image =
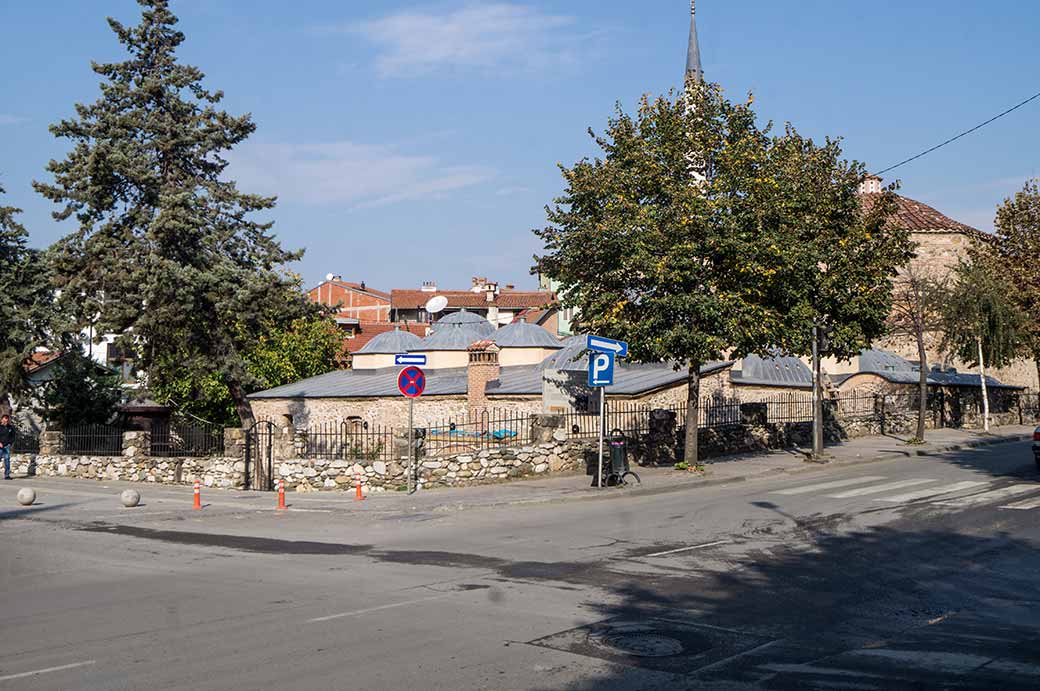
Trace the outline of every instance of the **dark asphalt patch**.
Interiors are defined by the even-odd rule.
[[[294,541],[260,537],[151,529],[134,526],[105,524],[95,524],[78,528],[81,531],[126,536],[194,546],[218,547],[254,553],[302,555],[323,555],[336,556],[365,554],[373,549],[371,545],[359,545],[306,541]]]

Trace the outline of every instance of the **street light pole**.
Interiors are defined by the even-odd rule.
[[[812,454],[814,459],[821,459],[823,452],[823,426],[821,372],[820,353],[820,329],[815,323],[812,330],[812,403],[813,407],[812,444]]]

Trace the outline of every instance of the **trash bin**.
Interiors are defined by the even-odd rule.
[[[624,433],[619,429],[615,428],[611,433],[609,439],[609,447],[610,469],[611,475],[621,476],[629,470],[627,442]]]

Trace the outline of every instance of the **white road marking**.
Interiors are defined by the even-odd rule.
[[[657,557],[694,550],[718,545],[731,543],[731,541],[724,539],[702,544],[680,548],[644,555],[643,558],[652,557]]]
[[[849,651],[848,655],[876,657],[897,661],[904,665],[909,667],[933,670],[956,674],[965,674],[989,662],[994,658],[972,654],[938,651],[887,649],[862,649]]]
[[[735,660],[761,651],[781,642],[782,639],[778,639],[760,645],[751,649],[731,656],[697,669],[695,673],[700,674],[707,671],[718,668]]]
[[[1037,496],[1017,502],[999,507],[1001,509],[1029,510],[1040,507],[1040,496]]]
[[[772,492],[775,494],[788,495],[796,495],[846,486],[876,481],[885,479],[885,476],[866,476],[858,478],[834,481],[799,487],[776,491]]]
[[[827,496],[831,498],[837,498],[841,499],[879,493],[902,488],[935,482],[937,480],[931,479],[912,479],[875,485],[851,490]]]
[[[882,501],[892,503],[903,503],[913,501],[919,499],[957,492],[989,485],[989,482],[979,481],[964,481],[956,483],[920,490],[892,496],[875,499],[875,501]]]
[[[934,502],[933,505],[946,506],[956,508],[964,508],[998,501],[1004,498],[1040,489],[1040,484],[1034,483],[1018,484],[982,493],[945,501]]]
[[[406,601],[379,606],[345,612],[331,615],[309,619],[306,623],[315,623],[328,621],[336,619],[349,617],[396,608],[428,601],[442,599],[457,594],[453,592],[440,595]]]
[[[80,662],[25,672],[3,676],[0,676],[0,682],[29,677],[42,674],[70,669],[78,667],[86,666],[95,664],[96,660],[89,660]]]

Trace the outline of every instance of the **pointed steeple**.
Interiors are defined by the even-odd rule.
[[[696,0],[691,0],[691,20],[689,34],[688,55],[687,59],[686,72],[687,79],[692,77],[697,82],[703,81],[704,74],[702,69],[696,23],[695,8]]]

